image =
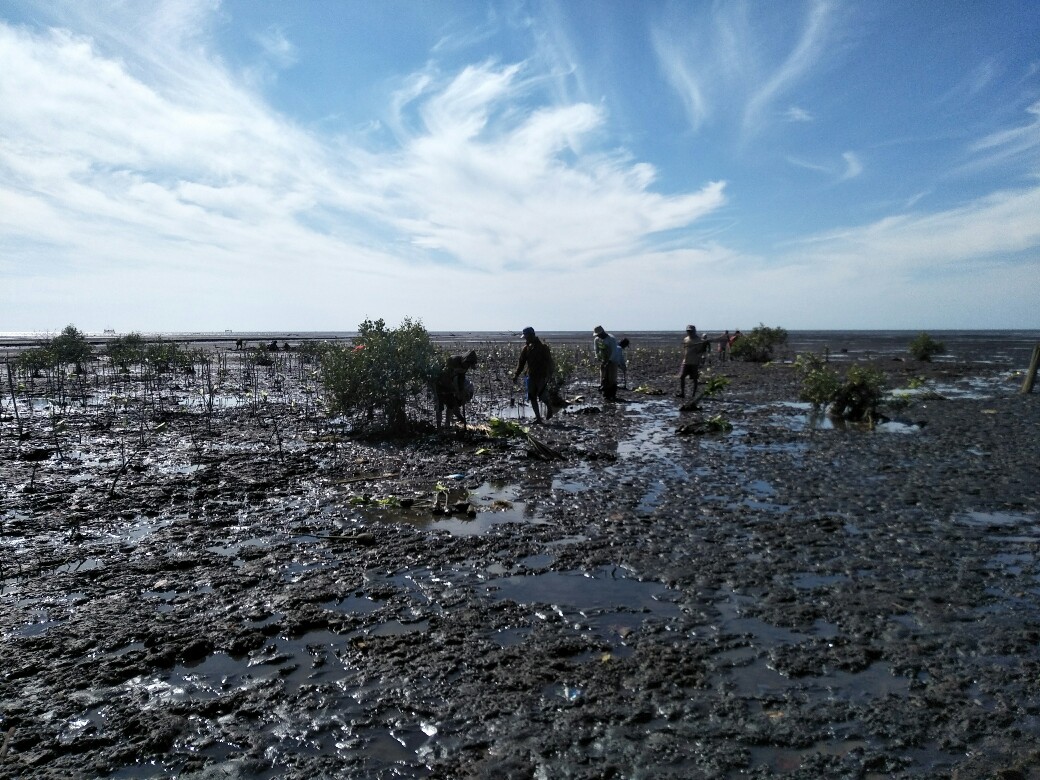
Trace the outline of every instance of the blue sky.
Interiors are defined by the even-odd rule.
[[[0,17],[0,330],[58,330],[71,321],[84,330],[353,330],[364,318],[418,318],[431,330],[589,329],[600,322],[612,330],[748,328],[760,323],[791,328],[1037,328],[1040,308],[1040,9],[1034,0],[699,2],[365,2],[233,0],[42,2],[3,0]]]

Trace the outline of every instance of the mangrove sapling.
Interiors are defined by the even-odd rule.
[[[875,420],[877,413],[877,408],[883,398],[885,381],[885,374],[877,368],[853,365],[848,369],[844,382],[837,392],[831,407],[832,413],[847,420]]]
[[[802,384],[799,396],[800,400],[810,403],[816,409],[827,406],[834,400],[841,385],[841,379],[837,372],[825,366],[825,361],[814,353],[801,354],[796,358],[795,365],[802,373]]]
[[[883,372],[870,366],[852,365],[843,377],[834,370],[825,366],[819,357],[810,353],[798,357],[795,364],[802,372],[802,385],[799,398],[810,403],[816,408],[826,407],[829,414],[849,421],[873,420],[883,397],[885,377]]]
[[[29,484],[23,491],[31,494],[36,492],[35,483],[35,475],[40,464],[50,459],[54,451],[51,449],[43,447],[38,447],[19,453],[18,458],[30,464],[30,479]]]
[[[283,461],[283,439],[277,413],[272,413],[269,418],[272,428],[276,444],[276,454],[279,461]]]
[[[50,431],[55,450],[58,454],[59,462],[64,462],[64,457],[59,434],[63,432],[67,426],[66,419],[56,417],[52,408],[50,417],[51,421]]]
[[[689,402],[682,405],[681,410],[685,412],[694,411],[698,410],[700,402],[705,399],[714,397],[718,395],[729,385],[730,381],[726,377],[718,376],[708,376],[701,386],[701,391],[692,398]]]
[[[119,481],[125,474],[133,462],[149,445],[145,432],[145,428],[142,417],[142,423],[140,427],[140,437],[135,448],[127,455],[126,441],[125,437],[120,437],[119,442],[119,448],[121,464],[114,475],[111,483],[107,492],[107,497],[110,499],[116,495],[116,488]]]
[[[215,397],[215,391],[212,378],[212,367],[209,359],[204,359],[201,364],[202,384],[201,395],[202,393],[202,409],[206,425],[207,432],[211,432],[212,428],[212,419],[214,411]]]
[[[202,464],[205,460],[205,453],[202,444],[202,436],[195,421],[191,415],[187,415],[184,421],[187,430],[190,445],[195,454],[195,462]],[[211,432],[207,428],[207,433]]]

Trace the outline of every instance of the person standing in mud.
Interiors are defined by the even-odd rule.
[[[477,353],[472,350],[464,356],[454,354],[448,358],[436,379],[434,385],[436,420],[437,428],[441,429],[443,412],[446,408],[449,425],[453,416],[465,425],[464,406],[474,395],[473,384],[466,379],[466,372],[477,364]]]
[[[538,400],[542,399],[546,406],[546,420],[550,419],[554,412],[552,405],[548,402],[548,386],[554,367],[552,356],[548,346],[538,338],[532,327],[525,327],[522,333],[525,340],[525,345],[521,352],[513,379],[515,383],[526,368],[527,374],[527,397],[532,407],[535,418],[535,423],[540,424],[542,420]]]
[[[727,329],[724,334],[720,339],[718,345],[719,362],[721,363],[726,361],[731,336],[729,331]]]
[[[683,359],[680,372],[680,390],[676,397],[685,398],[686,382],[687,377],[692,377],[692,394],[695,398],[699,379],[700,368],[710,348],[710,342],[699,337],[695,325],[688,325],[686,329],[686,335],[683,340]]]
[[[617,340],[607,332],[601,325],[597,325],[594,330],[594,340],[596,356],[600,365],[601,383],[601,391],[606,401],[611,402],[616,401],[618,368],[617,355],[619,350]]]

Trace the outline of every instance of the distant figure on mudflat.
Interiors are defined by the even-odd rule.
[[[442,416],[445,409],[447,410],[447,420],[450,424],[453,416],[459,420],[465,429],[466,423],[464,411],[466,404],[473,398],[475,391],[473,384],[466,378],[466,372],[477,364],[477,353],[472,350],[464,356],[456,355],[448,357],[434,383],[436,423],[438,429],[442,428]]]
[[[687,376],[692,378],[692,394],[695,398],[699,379],[699,371],[710,349],[710,342],[699,337],[695,325],[688,325],[686,329],[686,335],[683,340],[683,359],[680,371],[680,390],[676,397],[685,398]]]
[[[600,366],[601,386],[601,391],[606,401],[611,402],[616,401],[618,368],[617,355],[619,348],[617,340],[607,332],[601,325],[597,325],[594,330],[594,341],[596,356]]]
[[[726,330],[724,334],[720,339],[718,345],[718,355],[720,363],[725,362],[727,358],[730,339],[730,331]]]
[[[549,383],[554,370],[553,359],[549,347],[539,339],[532,327],[525,327],[522,333],[525,341],[513,379],[515,383],[526,368],[527,373],[526,394],[534,413],[536,425],[542,423],[539,401],[545,404],[546,408],[545,420],[551,419],[555,411],[549,400]]]

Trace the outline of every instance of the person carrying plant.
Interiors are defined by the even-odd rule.
[[[554,410],[548,399],[549,382],[554,370],[553,359],[549,347],[539,339],[532,327],[525,327],[522,332],[525,341],[513,379],[515,383],[526,368],[527,374],[527,385],[526,394],[534,412],[535,423],[540,424],[542,419],[539,407],[539,400],[546,404],[546,420],[553,416]]]
[[[619,351],[617,340],[607,332],[601,325],[597,325],[594,330],[594,341],[597,360],[600,364],[601,390],[606,401],[611,402],[616,401],[618,368],[617,355]]]
[[[680,372],[680,390],[676,397],[685,398],[686,380],[687,376],[692,378],[692,395],[696,397],[700,368],[710,348],[710,342],[699,337],[695,325],[688,325],[686,329],[686,335],[683,340],[683,359]]]

